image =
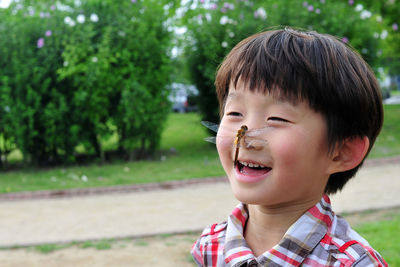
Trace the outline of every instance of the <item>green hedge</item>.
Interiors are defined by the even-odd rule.
[[[25,162],[37,165],[71,162],[75,161],[75,148],[82,143],[88,152],[104,160],[104,152],[100,141],[117,131],[119,138],[119,151],[131,158],[151,153],[159,144],[159,140],[169,109],[166,87],[170,78],[170,51],[173,37],[168,23],[177,5],[171,2],[169,10],[164,8],[166,1],[148,0],[141,1],[137,0],[116,1],[106,0],[66,1],[48,4],[53,1],[21,1],[0,12],[0,151],[2,161],[6,160],[6,155],[14,148],[20,149],[23,154]]]

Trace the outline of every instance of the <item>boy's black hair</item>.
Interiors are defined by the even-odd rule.
[[[222,63],[218,70],[215,83],[221,112],[223,114],[224,105],[231,83],[236,87],[239,80],[252,91],[277,94],[293,103],[300,101],[307,101],[312,109],[323,114],[327,124],[329,152],[332,152],[334,148],[348,138],[368,136],[370,144],[367,154],[369,153],[382,126],[383,120],[383,109],[380,89],[373,72],[368,65],[355,50],[329,35],[285,28],[277,30],[263,32],[248,37],[235,46]],[[363,160],[356,168],[344,172],[332,174],[325,189],[325,193],[330,194],[342,189],[348,180],[353,177],[363,162]]]

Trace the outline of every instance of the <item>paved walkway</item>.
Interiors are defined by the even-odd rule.
[[[206,226],[225,219],[237,203],[231,193],[229,185],[225,179],[217,179],[210,183],[188,184],[170,189],[155,189],[150,191],[118,193],[109,194],[45,199],[5,200],[0,200],[0,247],[4,247],[50,243],[129,237],[168,233],[175,233],[201,230]],[[344,191],[332,197],[333,208],[339,213],[400,206],[400,158],[389,163],[379,164],[370,164],[362,169],[354,179],[350,181]]]

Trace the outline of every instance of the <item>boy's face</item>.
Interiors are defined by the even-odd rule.
[[[271,95],[248,91],[239,81],[236,89],[231,86],[227,99],[217,138],[217,147],[222,165],[229,178],[234,195],[239,201],[249,204],[255,204],[273,207],[293,206],[297,204],[303,204],[309,201],[319,201],[324,191],[325,186],[329,178],[329,167],[332,161],[331,157],[328,153],[327,132],[325,120],[322,115],[313,111],[307,103],[301,102],[294,105],[276,98]],[[238,158],[239,163],[234,168],[235,147],[231,139],[223,138],[228,135],[232,137],[236,135],[237,131],[242,125],[246,125],[250,131],[256,129],[267,127],[265,131],[257,137],[267,142],[256,142],[248,148],[244,145],[240,147]],[[241,144],[246,144],[247,137],[241,140]],[[254,169],[254,164],[262,166]],[[250,162],[253,166],[247,166]]]

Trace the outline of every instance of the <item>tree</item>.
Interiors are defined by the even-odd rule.
[[[344,1],[314,1],[286,0],[282,1],[272,0],[253,1],[249,0],[209,1],[202,0],[198,1],[190,1],[186,6],[186,12],[181,21],[188,28],[185,50],[187,61],[193,81],[200,91],[199,104],[203,120],[218,121],[218,108],[213,84],[217,67],[226,55],[237,42],[250,35],[269,28],[274,28],[278,25],[288,25],[309,30],[313,30],[338,36],[343,42],[348,43],[357,49],[372,67],[376,69],[380,66],[382,45],[381,39],[373,36],[377,32],[382,32],[386,27],[376,20],[379,15],[363,9],[357,9],[352,2]]]
[[[400,2],[395,0],[374,1],[370,0],[360,0],[360,4],[364,5],[365,9],[371,10],[377,14],[380,14],[377,16],[378,22],[379,22],[386,26],[386,30],[382,32],[374,35],[384,40],[384,47],[382,56],[384,66],[388,68],[389,74],[394,75],[400,75],[400,32],[399,28],[400,20]]]

